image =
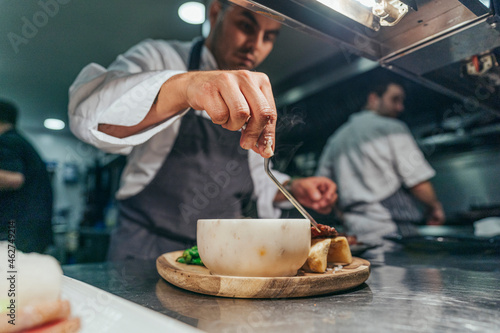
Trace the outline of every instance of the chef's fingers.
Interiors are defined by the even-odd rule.
[[[225,71],[219,71],[215,72],[201,72],[193,74],[192,84],[189,87],[187,94],[190,106],[198,110],[205,110],[211,118],[212,122],[232,131],[237,131],[244,125],[250,114],[249,106],[239,87],[240,82],[236,73]]]
[[[310,185],[307,189],[308,194],[310,199],[314,202],[317,202],[323,199],[325,197],[319,187],[320,184],[315,182],[316,181],[312,181]]]
[[[329,179],[325,177],[319,177],[317,180],[321,182],[318,188],[322,193],[324,198],[327,202],[331,202],[335,200],[337,195],[336,193],[337,187],[335,183]]]
[[[264,129],[259,139],[258,143],[261,155],[264,154],[269,154],[273,155],[275,147],[275,135],[277,119],[277,114],[276,107],[271,85],[269,79],[264,73],[261,79],[260,90],[264,95],[269,105],[272,109],[274,113],[275,117],[268,120],[268,123]]]
[[[329,179],[325,177],[318,177],[317,179],[320,183],[318,188],[322,194],[322,198],[318,201],[313,204],[313,208],[317,211],[323,214],[330,213],[337,199],[337,195],[336,190],[337,187],[335,183]]]
[[[326,206],[328,207],[324,207],[316,209],[312,208],[319,213],[324,215],[328,214],[332,212],[332,207],[330,206]]]
[[[265,158],[271,158],[274,154],[275,142],[273,138],[273,134],[275,129],[269,127],[274,126],[272,123],[268,123],[262,131],[260,135],[256,145],[251,149],[255,152]]]
[[[338,194],[335,192],[333,196],[330,201],[332,204],[332,206],[336,203],[338,198]]]
[[[241,84],[239,78],[233,73],[225,73],[225,80],[221,81],[219,87],[221,95],[227,107],[228,112],[226,122],[222,124],[222,127],[232,131],[236,131],[242,128],[250,117],[251,113],[249,104],[240,86]]]
[[[229,110],[225,100],[221,95],[221,92],[218,86],[214,85],[210,85],[206,84],[203,93],[196,98],[196,104],[199,105],[196,109],[205,110],[210,117],[213,123],[217,124],[222,125],[227,123],[229,118]]]
[[[242,135],[240,143],[243,148],[248,149],[252,149],[264,157],[271,157],[273,154],[275,131],[275,125],[277,116],[273,100],[271,105],[263,91],[262,87],[270,86],[269,79],[265,74],[257,73],[243,72],[240,88],[246,99],[250,108],[250,118],[247,123],[246,128],[242,131]],[[258,144],[258,149],[254,147]]]
[[[304,178],[297,180],[293,181],[293,193],[299,201],[303,204],[309,207],[313,207],[314,203],[322,199],[322,195],[318,188],[317,184],[314,178],[308,177],[310,178]]]
[[[240,143],[243,148],[248,149],[255,148],[256,144],[259,146],[256,152],[265,157],[271,157],[272,155],[274,144],[274,136],[276,117],[276,111],[268,105],[263,95],[259,92],[261,96],[250,96],[246,94],[250,107],[251,115],[246,127],[243,131]],[[269,150],[268,145],[270,145],[270,152]]]
[[[246,71],[224,71],[204,73],[198,73],[188,91],[189,105],[196,109],[205,109],[214,123],[219,124],[230,130],[236,131],[246,125],[242,132],[240,144],[244,149],[252,149],[264,157],[271,157],[273,153],[276,121],[277,115],[269,80],[265,74]]]
[[[305,206],[313,209],[322,214],[326,214],[330,213],[337,198],[336,189],[336,183],[325,177],[308,177],[293,182],[294,196]]]

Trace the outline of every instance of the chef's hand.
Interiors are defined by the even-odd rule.
[[[434,205],[428,209],[427,214],[427,225],[443,225],[445,221],[445,214],[441,204],[439,202]]]
[[[246,128],[242,130],[240,142],[241,147],[245,149],[252,149],[263,157],[269,157],[273,155],[275,139],[275,129],[277,117],[276,108],[269,79],[266,74],[244,70],[236,71],[204,71],[183,73],[179,80],[185,85],[185,101],[187,106],[197,110],[205,110],[215,124],[219,124],[224,128],[233,131],[240,130],[246,123]],[[266,148],[268,141],[271,145]],[[159,96],[161,99],[161,90]],[[161,100],[159,99],[159,108]]]
[[[291,184],[290,190],[293,195],[303,206],[314,209],[316,211],[321,214],[327,214],[331,212],[337,197],[336,191],[337,187],[335,183],[330,179],[326,177],[308,177],[304,178],[294,179]]]
[[[206,110],[212,121],[231,131],[241,130],[240,146],[245,149],[251,149],[265,158],[272,157],[275,145],[275,130],[277,114],[269,78],[265,74],[243,70],[235,71],[193,71],[176,75],[164,82],[157,96],[148,113],[140,123],[132,126],[124,126],[100,123],[98,126],[98,130],[114,137],[122,138],[130,136],[162,122],[183,110],[190,107],[197,110]],[[242,129],[245,124],[246,128]]]

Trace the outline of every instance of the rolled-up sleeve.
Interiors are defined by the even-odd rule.
[[[430,165],[425,158],[406,125],[401,124],[399,129],[389,136],[389,143],[393,149],[394,159],[394,166],[401,180],[405,187],[410,188],[435,176],[435,170]]]
[[[111,136],[97,130],[98,124],[103,123],[114,125],[131,126],[138,124],[147,114],[163,83],[173,76],[184,72],[185,65],[174,50],[163,45],[163,49],[157,48],[154,41],[148,40],[136,46],[126,53],[120,56],[107,69],[97,64],[92,63],[84,68],[69,89],[69,117],[71,130],[77,137],[84,141],[108,152],[125,154],[129,153],[132,147],[143,143],[160,131],[164,130],[184,114],[185,110],[161,123],[139,133],[122,139]]]

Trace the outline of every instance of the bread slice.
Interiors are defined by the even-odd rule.
[[[352,256],[348,242],[345,236],[339,236],[332,239],[328,252],[327,261],[332,263],[345,265],[352,263]]]
[[[307,260],[303,267],[305,271],[321,273],[325,272],[327,267],[327,258],[331,243],[332,239],[330,238],[323,239],[311,239],[311,246]]]

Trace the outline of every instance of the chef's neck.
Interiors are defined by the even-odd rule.
[[[6,123],[0,122],[0,134],[4,134],[2,133],[6,132],[11,129],[15,127],[12,124],[8,123]]]
[[[375,105],[368,103],[362,108],[362,110],[366,110],[378,115],[380,115],[382,116],[381,112],[379,112],[378,107]]]
[[[397,114],[395,114],[388,112],[387,108],[383,108],[382,102],[380,98],[375,98],[374,96],[376,95],[372,94],[375,95],[368,99],[368,100],[363,109],[366,110],[383,117],[397,118]]]
[[[365,105],[364,106],[364,110],[368,110],[376,114],[381,115],[382,115],[380,111],[381,104],[381,100],[380,99],[375,93],[371,93],[368,97]]]
[[[383,114],[376,109],[366,108],[364,109],[367,110],[371,112],[380,116],[387,116]]]

